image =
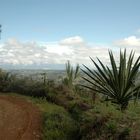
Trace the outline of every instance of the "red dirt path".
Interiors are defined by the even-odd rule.
[[[23,99],[17,98],[19,97],[4,96],[0,95],[0,140],[41,140],[41,126],[42,122],[41,118],[41,114],[37,107],[31,103],[28,102]]]

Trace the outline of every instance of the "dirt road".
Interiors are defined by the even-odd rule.
[[[41,140],[41,114],[37,107],[31,103],[28,102],[23,99],[17,98],[18,97],[4,96],[0,95],[0,140]]]

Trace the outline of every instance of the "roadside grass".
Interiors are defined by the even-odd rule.
[[[61,106],[55,105],[57,104],[50,103],[44,98],[37,98],[21,95],[15,93],[11,93],[7,94],[8,93],[2,95],[15,96],[21,98],[23,98],[28,101],[33,103],[33,104],[37,105],[42,112],[43,114],[43,126],[42,130],[43,136],[43,140],[77,140],[78,138],[79,129],[78,125],[75,120],[73,120],[68,112]]]

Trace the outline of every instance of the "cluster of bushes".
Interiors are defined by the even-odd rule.
[[[47,80],[46,82],[46,78],[44,81],[45,76],[38,80],[39,79],[33,78],[33,77],[29,75],[30,76],[22,76],[14,74],[10,72],[5,71],[1,69],[0,70],[0,92],[14,92],[25,95],[29,96],[40,97],[46,97],[48,93],[52,91],[54,89],[55,85],[53,80]]]

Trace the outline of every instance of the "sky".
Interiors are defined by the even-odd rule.
[[[98,57],[105,63],[109,63],[108,54],[108,49],[112,49],[117,60],[118,56],[119,57],[118,53],[121,48],[127,48],[128,52],[132,49],[136,51],[136,57],[140,55],[140,17],[139,19],[140,11],[140,0],[0,0],[0,23],[2,26],[1,31],[2,29],[0,44],[0,67],[5,68],[10,68],[14,69],[19,68],[52,69],[59,69],[63,68],[67,60],[70,60],[73,65],[78,64],[76,63],[91,65],[89,57],[90,56],[95,59]]]

